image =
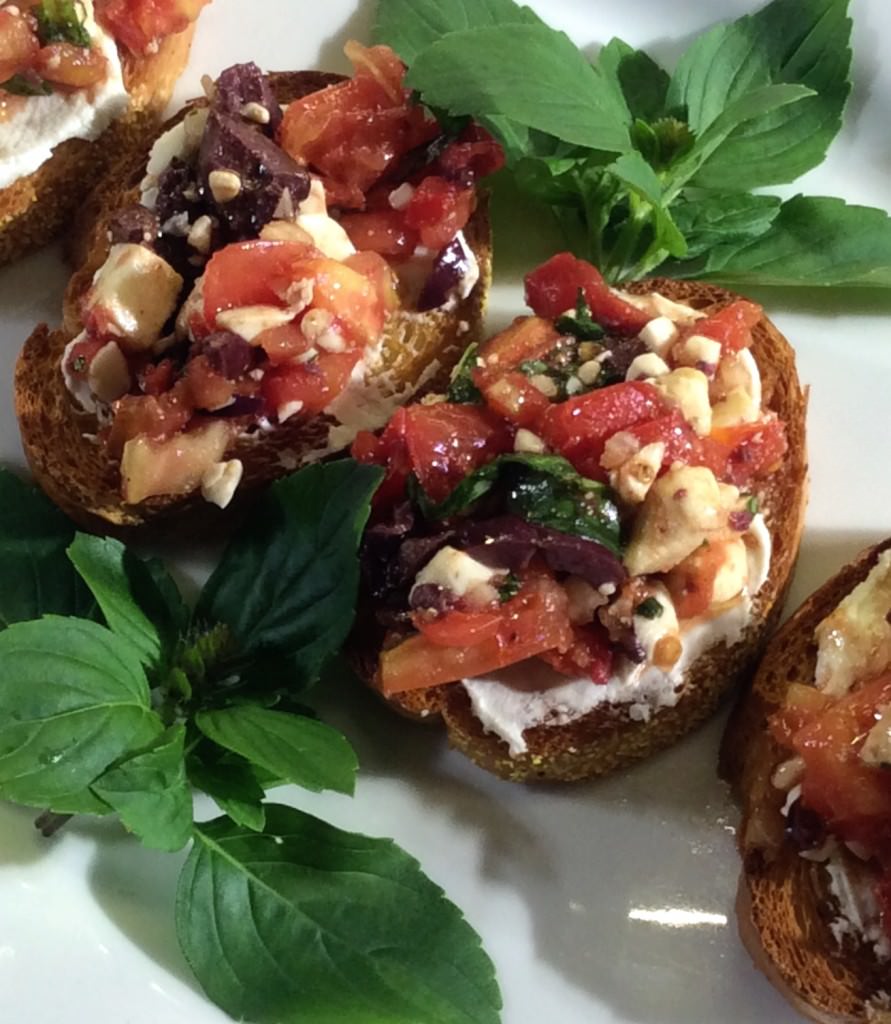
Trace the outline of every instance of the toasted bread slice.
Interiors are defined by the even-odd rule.
[[[511,781],[571,781],[609,773],[672,744],[710,715],[724,694],[751,671],[780,612],[798,550],[806,502],[807,466],[805,443],[806,396],[798,383],[793,350],[775,326],[765,318],[754,328],[752,352],[762,375],[764,408],[775,411],[786,423],[789,449],[781,469],[759,485],[761,504],[773,545],[769,577],[753,601],[752,617],[741,639],[730,647],[722,641],[705,652],[688,671],[680,700],[675,706],[660,708],[645,722],[631,719],[627,705],[605,705],[569,723],[555,726],[537,726],[523,732],[528,751],[513,757],[500,737],[486,731],[474,715],[465,689],[457,683],[403,693],[389,698],[394,708],[412,717],[444,722],[450,744],[484,768]],[[700,310],[713,311],[738,298],[730,292],[702,283],[657,279],[638,282],[629,290],[641,294],[654,291]],[[365,678],[371,680],[376,672],[381,635],[363,614],[356,637],[357,665]]]
[[[156,52],[141,57],[122,52],[123,81],[132,101],[127,113],[112,123],[97,140],[70,139],[56,147],[51,158],[35,171],[0,191],[0,266],[47,242],[67,225],[93,185],[121,153],[144,148],[154,134],[172,94],[173,89],[186,64],[195,28],[194,23],[186,30],[163,40]]]
[[[90,217],[79,222],[72,244],[80,264],[66,291],[63,327],[55,332],[41,324],[27,341],[18,361],[15,379],[16,407],[24,450],[38,484],[68,514],[83,527],[101,532],[152,525],[162,532],[170,521],[191,519],[210,532],[231,518],[233,509],[222,510],[204,501],[198,491],[186,497],[161,496],[131,506],[122,503],[119,468],[89,436],[97,428],[94,418],[79,411],[66,388],[59,368],[65,345],[81,332],[80,301],[109,251],[106,224],[116,209],[139,200],[139,190],[152,140],[123,154],[90,198]],[[484,198],[464,231],[480,267],[479,281],[468,296],[452,308],[420,313],[398,311],[387,318],[381,367],[370,373],[366,385],[384,400],[407,401],[418,389],[443,379],[468,343],[478,335],[491,276],[490,230]],[[245,468],[234,506],[245,503],[253,491],[304,462],[331,453],[327,434],[337,421],[326,415],[308,419],[294,418],[270,433],[238,438],[231,443],[224,457],[240,459]],[[317,72],[287,72],[270,76],[279,101],[286,103],[338,81],[340,77]],[[164,127],[169,128],[185,115],[183,110]]]
[[[851,590],[866,578],[882,552],[891,546],[890,539],[866,551],[815,592],[772,638],[751,687],[733,714],[722,744],[721,769],[742,804],[742,819],[738,835],[743,864],[737,909],[740,934],[756,963],[799,1010],[824,1024],[850,1024],[891,1020],[887,961],[882,965],[866,945],[838,945],[829,925],[837,913],[829,888],[829,876],[822,864],[803,859],[791,843],[784,842],[781,809],[786,795],[770,781],[775,767],[787,757],[767,732],[767,718],[783,705],[787,689],[794,683],[813,685],[816,665],[815,629]],[[840,850],[841,858],[850,858],[852,869],[860,866],[852,854]]]

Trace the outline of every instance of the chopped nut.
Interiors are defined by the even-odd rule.
[[[665,452],[665,442],[657,441],[646,445],[628,459],[616,470],[610,472],[610,483],[626,504],[639,504],[645,499],[661,467]]]
[[[270,111],[260,103],[252,101],[244,104],[241,108],[240,112],[243,117],[255,123],[263,125],[269,124],[271,119]]]
[[[215,463],[204,474],[201,480],[201,492],[205,500],[223,509],[229,505],[243,476],[243,463],[238,459],[233,459],[228,461]]]
[[[682,653],[682,644],[678,635],[667,635],[660,638],[654,645],[652,659],[655,666],[662,669],[669,669],[675,665]]]
[[[120,398],[129,391],[131,384],[131,377],[127,361],[120,348],[115,342],[110,341],[96,353],[90,364],[87,379],[91,392],[100,402],[110,403]]]
[[[804,774],[805,762],[800,756],[796,756],[779,764],[772,775],[772,784],[778,789],[785,791],[789,790],[800,782]]]
[[[313,239],[305,230],[292,221],[284,220],[272,220],[261,229],[260,238],[265,241],[278,241],[299,242],[307,244],[313,244]]]
[[[304,405],[303,400],[295,400],[284,404],[277,409],[277,419],[280,424],[284,422],[301,411]]]
[[[189,231],[187,241],[189,245],[200,253],[206,255],[210,252],[212,241],[213,220],[207,215],[203,215],[196,220]]]
[[[535,374],[529,378],[531,384],[544,395],[549,398],[553,398],[557,397],[558,391],[557,386],[553,379],[545,374]]]
[[[201,76],[200,82],[202,89],[207,99],[211,101],[215,98],[216,92],[216,85],[212,77],[206,73]]]
[[[593,358],[581,364],[577,371],[577,376],[584,385],[589,386],[595,384],[601,373],[602,367],[602,360],[599,358]]]
[[[222,204],[234,200],[240,193],[242,189],[242,182],[240,177],[235,171],[223,169],[211,171],[208,178],[209,187],[215,201]]]
[[[515,452],[538,453],[544,453],[547,449],[544,441],[537,435],[525,428],[519,428],[515,436],[514,445]]]

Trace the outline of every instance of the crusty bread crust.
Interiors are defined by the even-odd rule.
[[[91,217],[79,224],[73,246],[80,255],[79,266],[67,288],[62,329],[51,332],[45,324],[38,327],[27,341],[17,363],[15,382],[16,408],[25,453],[37,482],[62,509],[87,530],[120,532],[150,524],[156,532],[164,532],[171,521],[184,528],[194,521],[202,533],[222,530],[258,487],[280,476],[325,449],[329,428],[337,422],[325,415],[306,420],[296,417],[270,433],[235,438],[224,457],[241,459],[245,472],[232,508],[221,510],[203,500],[199,492],[186,497],[159,496],[133,506],[121,502],[118,465],[109,461],[102,447],[83,435],[94,432],[96,419],[77,410],[58,369],[65,345],[81,331],[80,301],[108,253],[107,219],[119,208],[137,200],[151,142],[123,154],[90,198]],[[469,296],[450,310],[435,310],[424,314],[398,312],[387,319],[381,368],[370,374],[368,383],[386,394],[408,399],[417,388],[435,385],[455,363],[466,345],[477,338],[491,275],[490,233],[486,204],[482,199],[464,234],[480,265],[480,280]],[[340,77],[318,72],[273,73],[272,82],[280,101],[287,102],[336,82]],[[183,110],[164,126],[165,130],[184,116]]]
[[[823,1024],[850,1024],[891,1020],[891,1009],[878,993],[889,993],[888,967],[879,963],[868,948],[850,943],[840,949],[828,925],[837,915],[824,866],[801,858],[791,844],[783,842],[780,809],[786,795],[771,784],[772,771],[786,756],[767,732],[767,718],[782,706],[788,687],[794,683],[813,685],[816,665],[815,628],[869,574],[882,551],[891,547],[891,538],[866,551],[815,592],[772,638],[752,684],[730,719],[722,746],[721,769],[742,804],[742,819],[738,835],[743,864],[737,909],[740,934],[756,963],[799,1010]]]
[[[56,147],[51,158],[35,171],[0,191],[0,266],[48,241],[67,225],[92,186],[121,152],[143,145],[153,134],[169,101],[175,84],[186,64],[195,28],[194,24],[180,33],[166,38],[155,53],[143,56],[122,53],[123,78],[132,102],[126,114],[112,123],[97,140],[70,139]]]
[[[799,547],[807,493],[807,469],[805,435],[806,396],[798,383],[793,350],[769,319],[763,318],[754,329],[752,351],[762,375],[764,407],[776,412],[785,422],[790,446],[781,469],[761,484],[762,506],[773,544],[769,578],[753,602],[752,617],[740,641],[730,646],[721,641],[703,654],[686,675],[684,690],[678,704],[655,711],[647,722],[630,719],[627,705],[605,705],[566,725],[537,727],[524,731],[528,752],[511,757],[506,742],[486,731],[472,712],[469,698],[460,683],[397,694],[389,702],[398,710],[414,718],[445,722],[450,744],[496,775],[512,781],[572,781],[609,773],[668,746],[705,720],[715,710],[723,695],[751,671],[780,612]],[[737,298],[732,293],[703,283],[656,279],[636,283],[629,289],[639,294],[654,291],[701,310],[714,311]],[[370,615],[362,614],[356,641],[358,667],[367,680],[375,676],[380,633],[370,626]]]

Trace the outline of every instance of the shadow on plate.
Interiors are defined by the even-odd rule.
[[[351,74],[352,68],[343,51],[344,45],[351,40],[358,40],[367,44],[372,35],[372,27],[377,0],[360,0],[356,10],[338,31],[324,40],[320,46],[318,66],[326,71]]]

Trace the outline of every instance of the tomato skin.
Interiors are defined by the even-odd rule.
[[[479,350],[478,357],[483,365],[479,368],[486,379],[493,379],[503,373],[516,368],[520,363],[547,355],[555,346],[561,337],[550,321],[537,317],[517,317],[510,326],[485,342]]]
[[[473,374],[474,379],[484,396],[489,407],[495,412],[519,427],[534,428],[544,413],[551,405],[550,400],[530,382],[529,378],[519,371],[511,371],[493,380],[489,379],[481,372]]]
[[[702,614],[707,611],[711,603],[716,578],[724,560],[724,546],[718,543],[708,543],[701,546],[668,573],[665,582],[679,619],[691,618]]]
[[[38,53],[34,63],[34,69],[41,78],[58,86],[73,89],[86,88],[100,82],[105,78],[107,70],[107,59],[98,49],[91,49],[64,42],[45,45]]]
[[[690,333],[699,334],[720,342],[725,353],[734,353],[752,345],[751,329],[763,318],[763,308],[747,300],[737,300],[715,313],[703,319],[697,320],[690,329]]]
[[[8,9],[0,9],[0,82],[4,82],[16,75],[31,68],[40,50],[40,43],[36,33],[32,19],[19,13],[13,13]]]
[[[433,251],[438,251],[447,245],[467,223],[473,210],[474,194],[472,189],[460,188],[439,176],[431,176],[423,179],[413,194],[404,212],[406,226],[418,232],[421,244]]]
[[[573,643],[574,635],[568,616],[568,600],[562,587],[548,577],[542,575],[525,585],[519,594],[501,607],[501,624],[495,634],[471,646],[447,647],[435,645],[423,633],[410,637],[397,646],[382,653],[377,684],[383,694],[388,696],[398,693],[442,684],[491,672],[552,649],[565,650]]]
[[[126,396],[114,404],[114,414],[106,443],[111,458],[119,458],[127,441],[140,436],[155,440],[166,439],[186,427],[194,411],[182,393],[183,388],[175,388],[157,397],[152,395]]]
[[[146,53],[155,41],[185,30],[198,16],[201,10],[211,0],[95,0],[94,4],[97,20],[120,42],[135,54]]]
[[[270,363],[274,366],[292,361],[296,357],[307,351],[309,344],[298,323],[292,322],[287,324],[267,329],[256,336],[253,340],[252,344],[263,349]]]
[[[443,500],[465,476],[497,455],[512,450],[513,436],[508,426],[486,408],[444,402],[431,405],[413,405],[398,409],[378,438],[368,432],[359,432],[350,453],[359,461],[386,466],[387,475],[376,496],[382,506],[404,496],[408,476],[414,472],[428,497],[435,501]]]
[[[608,331],[623,335],[636,335],[651,320],[650,316],[612,293],[598,270],[589,263],[567,252],[556,254],[525,277],[526,301],[537,315],[551,319],[575,308],[580,288],[592,312],[593,319]]]
[[[774,419],[714,430],[709,439],[716,445],[722,446],[727,455],[722,475],[738,486],[744,486],[754,479],[763,478],[779,465],[788,449],[785,427],[780,420]]]
[[[611,679],[614,654],[613,648],[605,629],[597,623],[589,625],[573,627],[574,640],[571,646],[564,652],[554,650],[542,652],[539,657],[560,673],[572,677],[588,675],[594,684],[603,685]]]
[[[805,761],[801,797],[803,804],[821,816],[831,832],[843,840],[859,842],[875,852],[891,854],[891,775],[880,768],[868,765],[861,760],[859,753],[867,734],[876,721],[876,709],[891,703],[891,673],[866,682],[821,710],[815,710],[790,736],[789,747]],[[782,721],[785,712],[781,711],[771,723],[772,732],[783,728]]]
[[[700,438],[677,409],[672,409],[668,414],[628,427],[626,431],[638,439],[641,447],[660,441],[666,445],[661,468],[666,471],[675,461],[690,466],[705,466],[718,476],[724,473],[728,452],[726,446],[714,443],[708,438]]]
[[[505,163],[505,155],[502,147],[485,129],[476,124],[471,124],[456,141],[448,144],[438,158],[437,167],[444,177],[452,181],[465,181],[470,184],[501,169]]]
[[[615,384],[567,400],[549,407],[542,418],[539,432],[547,444],[568,459],[579,472],[593,479],[605,480],[605,474],[600,462],[606,442],[613,434],[664,415],[670,409],[655,387],[644,382],[635,381]]]
[[[397,259],[410,256],[418,244],[419,237],[417,231],[407,225],[402,211],[382,209],[368,212],[351,213],[342,217],[341,224],[353,244],[360,252],[369,251]]]
[[[401,307],[397,289],[397,281],[394,273],[388,262],[376,252],[361,251],[347,257],[343,262],[348,267],[369,279],[375,288],[384,313],[392,312]]]
[[[433,618],[428,618],[423,614],[416,613],[411,617],[415,628],[428,640],[435,645],[449,647],[472,646],[496,636],[503,623],[503,615],[500,609],[493,611],[466,611],[455,609]]]
[[[214,326],[217,314],[225,310],[254,305],[286,306],[285,293],[295,279],[294,268],[303,260],[319,254],[313,246],[299,242],[253,240],[231,244],[216,252],[208,263],[205,271],[203,289],[205,320]]]
[[[385,314],[384,306],[375,283],[364,274],[343,263],[324,257],[300,260],[293,268],[294,280],[308,279],[312,281],[313,295],[310,308],[326,310],[333,315],[342,334],[354,345],[363,346],[376,343],[384,326]]]
[[[344,389],[356,364],[362,356],[359,352],[330,353],[323,352],[310,362],[298,364],[288,363],[273,367],[266,372],[261,383],[261,392],[269,408],[275,412],[295,401],[304,403],[298,413],[302,416],[316,414],[324,410]]]

